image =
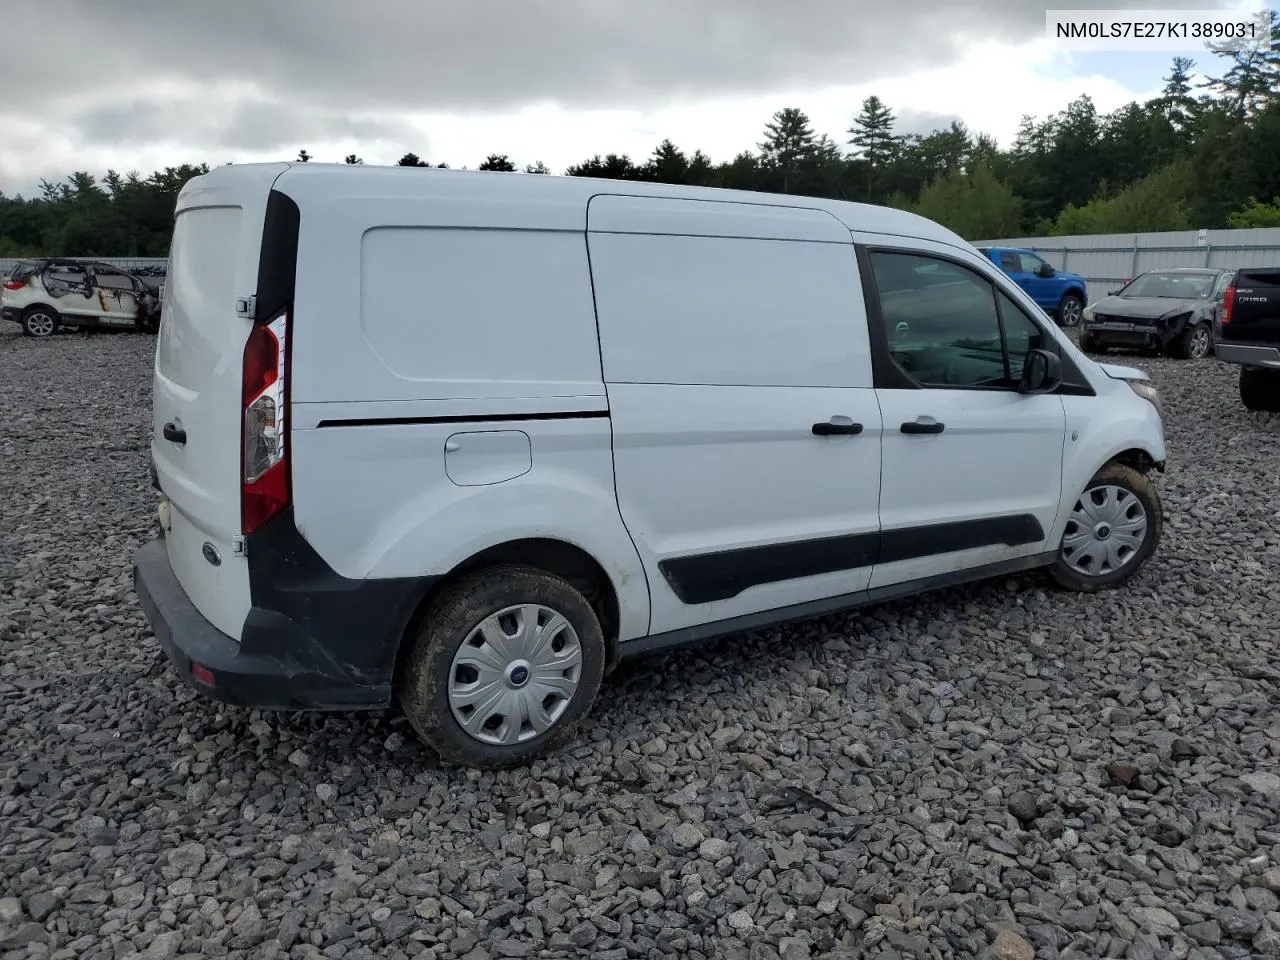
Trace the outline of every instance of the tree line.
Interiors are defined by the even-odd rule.
[[[800,107],[780,108],[765,125],[756,148],[719,162],[664,139],[646,159],[615,153],[597,154],[565,170],[564,174],[814,196],[882,204],[912,211],[946,225],[968,239],[1280,225],[1280,14],[1270,12],[1271,42],[1253,47],[1212,45],[1206,79],[1196,82],[1196,63],[1190,58],[1174,58],[1159,96],[1102,114],[1087,95],[1048,117],[1022,116],[1015,141],[1006,147],[958,122],[926,134],[899,133],[893,108],[876,96],[867,97],[839,141],[817,131]],[[82,170],[57,183],[43,181],[37,198],[0,197],[0,256],[167,256],[175,196],[188,178],[210,170],[208,164],[187,164],[144,176],[110,171],[100,179]],[[481,170],[517,171],[507,154],[493,153],[478,165]],[[448,168],[409,152],[397,162],[402,166]],[[551,173],[540,161],[522,168],[527,175]],[[313,156],[303,148],[294,159],[309,163]],[[353,153],[344,162],[365,162]]]

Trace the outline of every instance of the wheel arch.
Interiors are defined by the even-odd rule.
[[[1153,470],[1163,473],[1165,468],[1165,461],[1157,461],[1149,451],[1139,446],[1132,446],[1113,455],[1099,465],[1095,473],[1112,463],[1118,463],[1136,470],[1143,475],[1147,475]]]
[[[533,567],[562,578],[581,593],[599,618],[606,645],[606,669],[611,669],[618,661],[621,610],[617,588],[601,563],[582,547],[554,537],[526,537],[486,547],[457,564],[430,586],[413,611],[399,640],[394,663],[394,678],[399,678],[413,639],[441,593],[465,577],[487,568],[515,564]]]

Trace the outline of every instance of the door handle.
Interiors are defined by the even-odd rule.
[[[939,434],[943,432],[946,424],[939,422],[908,421],[901,424],[901,432],[904,434]]]
[[[177,427],[172,421],[164,424],[162,432],[165,439],[180,445],[185,445],[187,439],[186,430]]]
[[[835,417],[832,421],[815,423],[812,427],[812,433],[818,436],[841,435],[859,435],[863,430],[863,425],[859,423],[847,423],[837,422]]]

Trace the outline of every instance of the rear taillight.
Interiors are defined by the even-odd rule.
[[[1232,318],[1236,289],[1234,286],[1230,286],[1224,292],[1222,322],[1224,324],[1229,324]]]
[[[244,349],[242,383],[242,491],[241,498],[242,532],[246,535],[253,533],[286,508],[290,502],[287,424],[287,364],[289,341],[289,320],[287,310],[268,324],[255,324]]]
[[[12,291],[22,290],[26,285],[26,280],[6,280],[3,285],[4,289]]]

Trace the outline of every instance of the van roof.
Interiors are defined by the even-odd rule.
[[[713,200],[825,210],[852,231],[898,235],[969,248],[968,242],[943,226],[918,215],[890,207],[796,195],[610,179],[492,171],[477,171],[430,168],[292,162],[224,165],[190,180],[181,194],[212,188],[233,187],[235,181],[244,178],[261,181],[270,170],[280,173],[272,182],[287,192],[294,184],[310,195],[333,195],[358,188],[359,196],[445,198],[474,194],[477,184],[493,185],[485,194],[521,201],[555,201],[585,205],[592,196],[605,192],[673,199]],[[180,194],[178,207],[185,205]]]

